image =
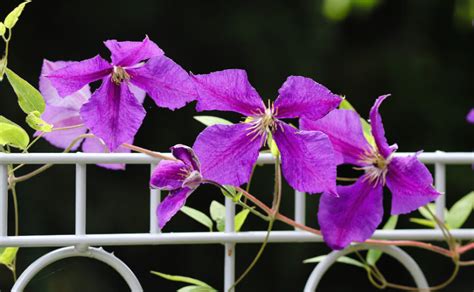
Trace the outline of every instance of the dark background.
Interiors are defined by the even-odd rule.
[[[99,53],[104,57],[110,55],[101,42],[108,39],[141,40],[146,33],[175,61],[194,73],[204,73],[229,68],[247,69],[251,82],[265,100],[275,98],[279,87],[288,75],[303,75],[313,78],[335,92],[346,96],[365,117],[377,96],[388,93],[393,95],[381,108],[389,141],[398,143],[401,151],[471,151],[474,127],[466,123],[465,116],[474,103],[474,30],[471,23],[474,1],[390,0],[285,1],[281,0],[251,1],[192,1],[120,0],[36,1],[28,5],[14,31],[8,66],[36,86],[43,58],[54,60],[81,60]],[[148,166],[129,166],[125,172],[112,172],[90,165],[88,169],[88,233],[148,232]],[[196,277],[220,289],[223,284],[223,246],[182,246],[153,246],[107,247],[135,271],[146,291],[172,291],[181,286],[149,274],[150,270]],[[58,166],[18,187],[20,206],[20,233],[24,235],[41,234],[71,234],[74,230],[74,166]],[[301,264],[303,259],[330,251],[324,244],[271,244],[254,270],[239,287],[238,291],[301,291],[314,265]],[[37,275],[28,287],[27,291],[126,291],[127,287],[114,271],[103,264],[87,259],[67,259],[54,264]],[[174,112],[158,108],[148,98],[145,103],[148,115],[136,139],[136,144],[164,152],[177,142],[191,145],[203,126],[191,118],[195,113],[193,104]],[[363,270],[351,266],[336,265],[326,274],[319,291],[377,291],[369,283]],[[407,249],[422,266],[431,284],[438,284],[448,277],[453,267],[449,260],[428,252]],[[448,171],[448,205],[474,188],[471,166],[449,166]],[[0,113],[24,126],[24,116],[17,105],[14,93],[4,80],[0,93]],[[258,168],[252,192],[268,202],[272,188],[272,168]],[[394,260],[383,256],[379,266],[388,279],[396,283],[412,284],[410,277]],[[189,200],[187,205],[206,211],[212,200],[224,200],[214,188],[202,187]],[[446,291],[473,291],[473,267],[462,269],[458,277]],[[203,227],[179,213],[167,227],[166,231],[204,231]],[[26,248],[19,251],[18,268],[20,272],[50,248]],[[237,251],[237,274],[241,273],[258,249],[258,245],[239,245]],[[308,224],[317,227],[316,218],[318,194],[307,198]],[[292,191],[286,188],[283,200],[283,213],[292,215],[293,201]],[[0,267],[0,290],[11,288],[11,276],[6,268]],[[0,19],[20,2],[8,0],[0,3]],[[252,216],[244,229],[264,229],[266,225]],[[59,152],[42,140],[31,151]],[[401,228],[418,228],[405,216],[401,220]],[[238,121],[237,115],[218,113],[223,116]],[[389,208],[390,196],[387,192],[385,202]],[[466,226],[474,227],[473,216]],[[344,2],[353,5],[344,9]],[[277,224],[276,229],[287,228]]]

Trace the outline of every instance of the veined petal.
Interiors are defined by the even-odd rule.
[[[192,76],[195,82],[198,95],[198,101],[196,107],[198,111],[212,110],[231,111],[237,112],[247,116],[251,116],[259,112],[264,112],[265,108],[264,104],[259,95],[249,82],[246,71],[237,69],[230,69],[206,74]]]
[[[338,164],[345,163],[359,166],[363,166],[360,160],[365,151],[370,151],[371,147],[364,136],[359,115],[355,112],[350,110],[334,110],[319,120],[312,120],[305,118],[300,119],[300,129],[307,130],[320,131],[326,134],[329,138],[334,148],[335,152],[336,160]]]
[[[316,131],[300,131],[280,121],[277,130],[273,133],[273,137],[281,154],[283,174],[291,187],[299,191],[313,193],[327,192],[337,196],[336,185],[336,165],[333,152],[333,148],[329,139],[324,133]]]
[[[186,200],[193,191],[192,189],[188,188],[181,188],[176,190],[171,191],[167,197],[161,202],[157,209],[157,214],[158,222],[160,229],[164,227],[169,220],[185,205]]]
[[[72,62],[67,66],[52,72],[46,76],[51,82],[61,97],[67,96],[79,90],[88,84],[103,78],[112,72],[112,67],[109,63],[98,55],[94,57],[80,62]]]
[[[111,60],[114,65],[124,67],[128,66],[132,66],[142,61],[149,59],[153,57],[162,56],[164,53],[157,45],[146,36],[143,41],[126,41],[108,40],[104,42],[105,46],[111,51]]]
[[[294,118],[303,117],[314,120],[320,119],[330,112],[331,110],[336,109],[342,100],[340,96],[332,93],[329,89],[309,78],[298,76],[290,76],[287,79],[279,90],[279,95],[274,104],[278,119],[279,118]]]
[[[159,107],[164,107],[172,110],[183,107],[187,103],[196,99],[196,91],[193,83],[188,73],[182,68],[169,58],[165,56],[151,58],[144,66],[127,70],[131,77],[130,82],[142,89],[146,91]]]
[[[39,84],[39,88],[44,98],[47,105],[50,105],[68,109],[80,111],[79,110],[82,106],[90,98],[91,94],[89,85],[84,86],[83,88],[76,92],[70,95],[63,98],[59,96],[57,90],[53,86],[50,81],[46,76],[52,73],[53,71],[58,70],[72,64],[74,62],[60,61],[53,62],[45,59],[43,63]]]
[[[383,157],[387,158],[392,152],[396,150],[396,145],[390,147],[387,142],[381,116],[379,113],[379,108],[382,103],[386,98],[391,95],[385,95],[379,97],[371,109],[370,114],[370,123],[372,128],[372,132],[379,152]]]
[[[155,188],[166,190],[172,190],[176,189],[181,188],[187,174],[187,166],[183,162],[179,161],[161,160],[160,162],[153,172],[150,181],[150,185]]]
[[[90,153],[106,153],[110,152],[108,148],[103,141],[96,137],[91,137],[93,138],[87,138],[82,145],[82,148],[83,152]],[[97,164],[97,166],[112,170],[125,170],[126,165],[122,163],[118,163],[116,164]],[[130,153],[131,151],[130,149],[123,147],[119,146],[113,153]]]
[[[194,170],[200,171],[200,162],[194,151],[191,147],[185,145],[179,144],[178,144],[170,148],[171,149],[172,155],[183,162],[188,166]]]
[[[128,84],[130,91],[140,104],[143,104],[144,100],[146,96],[146,92],[140,88],[136,86],[131,83]]]
[[[433,186],[433,179],[431,174],[424,164],[417,159],[416,155],[406,157],[397,157],[393,158],[388,166],[388,171],[386,181],[388,187],[392,193],[392,201],[391,214],[401,214],[408,213],[436,199],[440,194]]]
[[[258,157],[260,149],[262,145],[264,136],[257,136],[253,137],[249,135],[249,124],[241,123],[233,125],[216,125],[208,127],[200,133],[195,142],[193,148],[201,163],[201,171],[202,175],[205,179],[212,180],[224,185],[240,186],[248,181],[253,167]]]
[[[115,85],[110,78],[105,78],[101,86],[92,96],[88,103],[83,106],[81,110],[81,116],[84,122],[91,132],[103,140],[112,152],[121,144],[133,139],[143,121],[146,113],[142,106],[132,94],[129,89],[127,83],[123,82],[119,85]]]
[[[342,249],[349,245],[352,241],[362,242],[371,237],[377,227],[381,222],[383,215],[383,190],[381,184],[371,185],[362,175],[354,184],[346,186],[338,186],[337,190],[340,197],[336,197],[327,194],[323,194],[320,201],[318,215],[318,219],[325,242],[333,249]]]

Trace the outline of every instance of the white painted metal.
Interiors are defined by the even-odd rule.
[[[156,214],[156,209],[159,204],[161,200],[161,191],[157,189],[151,188],[150,189],[150,233],[160,233],[161,231],[158,225]],[[153,171],[157,165],[156,163],[152,163],[151,166],[151,173],[152,175]]]
[[[76,188],[76,192],[75,197],[76,195],[75,208],[75,234],[80,236],[86,234],[86,181],[87,183],[86,176],[87,165],[83,164],[76,164],[76,182],[75,180]],[[81,244],[77,244],[76,248],[81,251],[85,251],[87,249],[87,245]]]
[[[444,221],[444,210],[446,206],[446,168],[445,164],[436,161],[435,166],[435,183],[436,189],[442,194],[437,198],[436,203],[436,215],[443,223]],[[438,151],[435,153],[442,154],[445,152]],[[439,228],[438,225],[437,228]]]
[[[224,291],[231,292],[235,289],[230,289],[235,281],[235,242],[225,242],[224,267]],[[225,219],[225,232],[232,234],[234,233],[235,221],[235,205],[231,198],[225,197],[226,216]]]
[[[335,264],[338,258],[356,251],[367,250],[368,248],[380,250],[396,259],[409,271],[413,278],[417,287],[420,292],[427,292],[429,287],[426,279],[422,271],[416,262],[405,252],[401,249],[395,246],[370,246],[362,244],[351,246],[343,250],[338,251],[334,251],[329,254],[318,264],[309,277],[303,292],[311,292],[315,291],[320,281],[327,270],[334,264]]]
[[[306,193],[295,191],[295,216],[294,220],[299,223],[304,224],[305,224],[306,210]],[[300,230],[297,228],[295,228],[295,230]]]
[[[0,208],[1,212],[0,217],[0,236],[7,236],[8,234],[8,169],[7,165],[0,164]]]

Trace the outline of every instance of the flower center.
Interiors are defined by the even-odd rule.
[[[124,68],[120,66],[114,66],[113,69],[112,77],[112,81],[117,85],[119,85],[122,81],[126,80],[126,81],[130,79],[130,75],[126,72]]]
[[[370,151],[366,151],[363,155],[360,161],[367,166],[360,168],[365,171],[365,179],[369,181],[370,183],[375,184],[380,184],[385,185],[386,181],[386,177],[388,170],[388,166],[392,158],[392,154],[388,158],[384,158],[377,150],[373,149]]]
[[[250,122],[251,126],[248,128],[249,132],[247,135],[253,135],[252,140],[267,133],[273,133],[276,129],[278,125],[276,122],[277,121],[276,117],[276,112],[274,107],[269,100],[268,106],[263,112],[260,110],[251,117],[250,118]]]

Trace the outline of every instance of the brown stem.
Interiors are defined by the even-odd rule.
[[[125,143],[121,146],[130,149],[137,152],[143,153],[156,158],[167,160],[172,160],[176,161],[177,159],[172,156],[165,155],[161,153],[153,151],[134,145],[127,143]]]

